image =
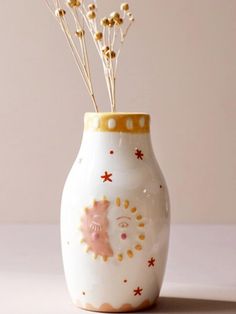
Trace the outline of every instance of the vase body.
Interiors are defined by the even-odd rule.
[[[74,304],[81,308],[94,311],[107,312],[123,312],[134,311],[151,306],[158,298],[163,279],[168,251],[170,215],[168,192],[163,176],[153,153],[149,130],[150,118],[148,114],[122,113],[86,113],[85,118],[85,124],[82,142],[79,153],[66,181],[62,197],[61,214],[61,236],[63,259],[66,280],[70,295]]]

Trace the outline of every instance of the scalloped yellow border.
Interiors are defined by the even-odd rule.
[[[145,113],[86,113],[84,121],[85,129],[86,131],[107,132],[114,132],[135,133],[150,133],[150,115]]]

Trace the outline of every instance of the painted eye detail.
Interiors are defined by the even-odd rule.
[[[122,228],[126,228],[130,225],[126,222],[121,222],[117,225]]]
[[[90,224],[89,229],[91,233],[94,232],[100,232],[102,228],[100,224],[96,222],[95,223],[94,221]]]

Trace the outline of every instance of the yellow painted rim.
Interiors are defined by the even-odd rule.
[[[86,131],[105,132],[114,132],[135,133],[150,133],[150,115],[146,113],[118,113],[120,112],[114,113],[109,112],[105,113],[85,113],[84,124]]]

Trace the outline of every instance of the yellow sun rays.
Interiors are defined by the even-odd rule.
[[[138,211],[136,207],[130,207],[130,203],[129,200],[125,199],[122,204],[122,202],[119,196],[115,200],[115,205],[118,207],[122,207],[126,210],[128,210],[132,215],[133,213],[133,218],[137,223],[137,227],[139,228],[143,228],[145,227],[145,223],[141,220],[143,219],[142,215],[138,213]],[[143,248],[141,244],[139,242],[135,244],[134,249],[129,249],[125,252],[119,252],[119,254],[117,254],[117,260],[121,262],[122,261],[124,260],[124,255],[126,254],[129,258],[133,258],[135,250],[136,251],[140,252]],[[142,241],[145,240],[145,235],[143,231],[142,233],[138,234],[138,239]]]

